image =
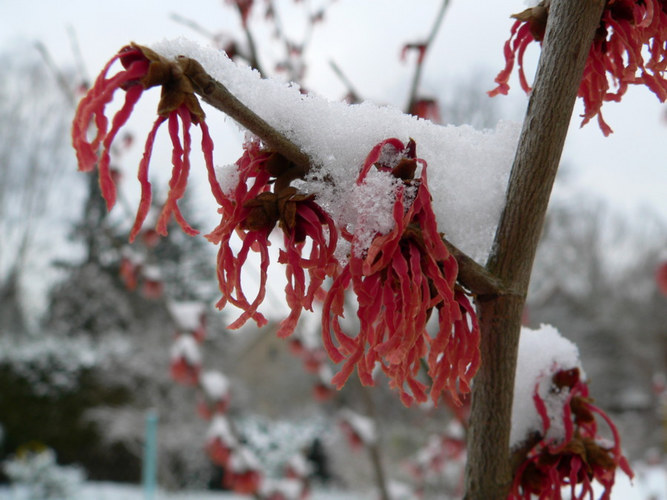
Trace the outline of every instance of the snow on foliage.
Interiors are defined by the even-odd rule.
[[[128,348],[127,344],[116,337],[94,344],[86,337],[62,338],[50,336],[41,338],[30,338],[19,341],[10,337],[0,337],[0,365],[9,365],[16,374],[31,382],[32,387],[36,394],[44,395],[73,389],[77,386],[79,374],[113,358],[125,355]]]
[[[388,137],[413,138],[419,146],[419,155],[429,164],[431,189],[435,195],[434,206],[440,230],[456,245],[480,262],[488,255],[501,209],[518,133],[518,125],[501,121],[495,130],[478,131],[468,126],[441,126],[404,114],[399,110],[367,103],[352,106],[301,93],[297,85],[262,79],[257,71],[237,65],[216,49],[203,47],[184,38],[155,44],[151,47],[162,56],[170,58],[182,55],[196,59],[208,73],[223,84],[241,101],[299,146],[314,160],[316,166],[299,189],[304,192],[315,194],[318,204],[332,215],[340,227],[358,222],[360,210],[364,213],[382,211],[386,216],[371,219],[368,233],[384,233],[391,229],[391,195],[395,180],[389,175],[377,175],[367,183],[357,186],[354,182],[368,152],[378,143]],[[233,169],[225,169],[218,177],[225,193],[233,188],[236,178]]]
[[[177,326],[180,331],[192,333],[199,329],[206,311],[206,306],[204,303],[197,301],[173,301],[168,304],[169,310]]]
[[[261,484],[260,489],[260,493],[263,498],[286,500],[298,500],[302,498],[303,489],[303,485],[300,480],[287,478],[289,479],[264,479]]]
[[[229,422],[226,417],[218,415],[219,416],[214,417],[207,433],[207,440],[219,439],[229,446],[236,446],[236,439],[231,430]]]
[[[230,389],[230,384],[229,379],[219,372],[215,371],[208,371],[203,373],[201,377],[200,383],[204,391],[209,398],[213,400],[219,400],[227,397]]]
[[[338,414],[340,425],[350,444],[354,449],[362,446],[371,446],[375,444],[377,439],[377,432],[374,421],[347,408],[341,410]]]
[[[179,335],[172,345],[171,350],[171,358],[174,359],[182,358],[193,364],[201,364],[201,353],[195,340],[189,335]]]

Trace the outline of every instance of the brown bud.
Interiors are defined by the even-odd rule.
[[[564,387],[572,388],[579,380],[579,368],[573,368],[569,370],[561,370],[554,374],[552,380],[554,384],[558,389],[562,389]]]
[[[253,230],[272,230],[278,220],[279,216],[277,197],[272,193],[267,192],[259,194],[256,198],[245,203],[244,207],[249,208],[250,212],[242,224],[242,229]]]
[[[405,180],[409,180],[413,179],[417,167],[417,163],[416,159],[412,158],[402,158],[396,166],[391,171],[392,175],[400,179]]]

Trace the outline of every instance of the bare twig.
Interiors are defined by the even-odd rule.
[[[76,66],[79,78],[87,85],[88,85],[90,81],[89,77],[83,58],[81,51],[79,42],[76,33],[75,29],[71,26],[67,26],[67,31],[70,41],[70,45]]]
[[[178,23],[188,27],[195,32],[200,34],[211,40],[214,40],[216,36],[215,34],[204,27],[200,24],[193,20],[185,17],[177,13],[171,13],[170,15],[171,19]]]
[[[330,59],[329,64],[334,72],[346,87],[348,92],[347,95],[348,101],[353,104],[360,103],[362,100],[354,87],[351,82],[342,71],[335,61],[331,60]]]
[[[443,0],[440,9],[437,14],[429,36],[423,43],[422,53],[419,54],[416,65],[410,90],[407,108],[406,112],[410,113],[412,111],[417,98],[418,89],[421,81],[421,77],[423,69],[423,65],[427,52],[436,36],[442,23],[444,16],[449,4],[449,0]]]
[[[40,53],[50,71],[52,72],[63,95],[69,104],[73,106],[75,102],[74,98],[73,91],[64,75],[55,64],[46,46],[42,42],[38,41],[34,43],[36,48]]]
[[[247,23],[247,17],[248,13],[243,11],[250,7],[245,6],[240,2],[236,2],[236,6],[241,20],[241,25],[245,35],[248,47],[248,55],[247,53],[248,64],[253,68],[257,70],[261,75],[266,76],[266,75],[260,65],[256,43]]]
[[[373,422],[376,429],[376,438],[375,442],[365,443],[368,451],[370,460],[374,473],[380,500],[390,500],[389,491],[387,485],[387,480],[384,467],[382,460],[382,455],[380,445],[380,434],[379,421],[374,400],[369,387],[365,387],[359,384],[360,389],[366,408],[367,415]]]

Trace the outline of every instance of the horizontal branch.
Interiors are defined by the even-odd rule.
[[[487,270],[485,267],[479,264],[473,259],[443,237],[443,241],[447,247],[449,252],[457,261],[459,270],[458,275],[458,279],[460,283],[482,300],[486,297],[490,296],[509,295],[517,295],[519,292],[510,288],[500,279]]]
[[[184,72],[190,79],[196,92],[207,103],[226,114],[258,137],[273,150],[277,151],[298,166],[308,171],[312,162],[310,158],[303,152],[299,146],[292,142],[239,100],[221,83],[216,80],[205,71],[199,62],[188,57],[186,65],[181,59],[181,64]]]
[[[191,81],[196,92],[207,103],[226,114],[257,136],[273,150],[283,155],[303,170],[304,175],[309,170],[313,162],[298,146],[240,101],[221,83],[208,74],[197,60],[183,57],[178,64]],[[459,274],[458,278],[461,284],[474,294],[478,296],[492,296],[514,294],[500,280],[443,237],[445,245],[458,262]]]

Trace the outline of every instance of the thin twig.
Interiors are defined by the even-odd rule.
[[[350,80],[346,76],[336,62],[330,59],[329,64],[332,69],[341,81],[347,88],[347,95],[348,101],[352,104],[360,103],[362,100]]]
[[[87,85],[89,84],[90,80],[83,58],[78,39],[75,29],[71,25],[67,26],[67,31],[70,41],[70,45],[75,62],[78,73],[79,79]]]
[[[177,13],[171,13],[170,18],[174,21],[188,27],[194,31],[212,40],[214,40],[216,36],[215,34],[204,27],[200,24],[193,20],[185,17]]]
[[[440,9],[437,14],[430,33],[424,44],[423,53],[420,54],[417,61],[409,95],[408,104],[406,112],[410,113],[412,110],[416,101],[418,91],[421,81],[424,60],[426,59],[426,54],[433,42],[438,32],[449,4],[449,0],[443,0]]]
[[[553,0],[534,85],[510,176],[505,207],[501,217],[487,269],[523,293],[510,296],[499,296],[478,301],[481,335],[480,347],[482,362],[478,373],[474,379],[466,476],[466,500],[502,500],[506,498],[512,481],[512,463],[509,448],[515,373],[522,314],[533,263],[554,181],[587,56],[604,7],[604,0]]]
[[[73,106],[75,102],[73,92],[67,80],[61,71],[55,64],[45,45],[42,42],[39,41],[35,42],[35,48],[39,51],[47,66],[54,76],[61,90],[63,95],[70,105]]]
[[[371,393],[370,388],[359,384],[360,389],[366,408],[367,417],[372,420],[376,431],[376,437],[375,442],[365,443],[373,469],[380,499],[383,500],[390,500],[389,492],[387,484],[387,480],[382,458],[380,443],[380,435],[379,420],[376,409],[376,406]]]
[[[266,76],[259,62],[257,47],[253,36],[247,24],[243,19],[243,13],[241,3],[236,3],[238,10],[239,14],[242,19],[242,28],[246,37],[246,42],[247,40],[249,54],[248,55],[248,62],[251,67],[255,69],[264,77]]]

